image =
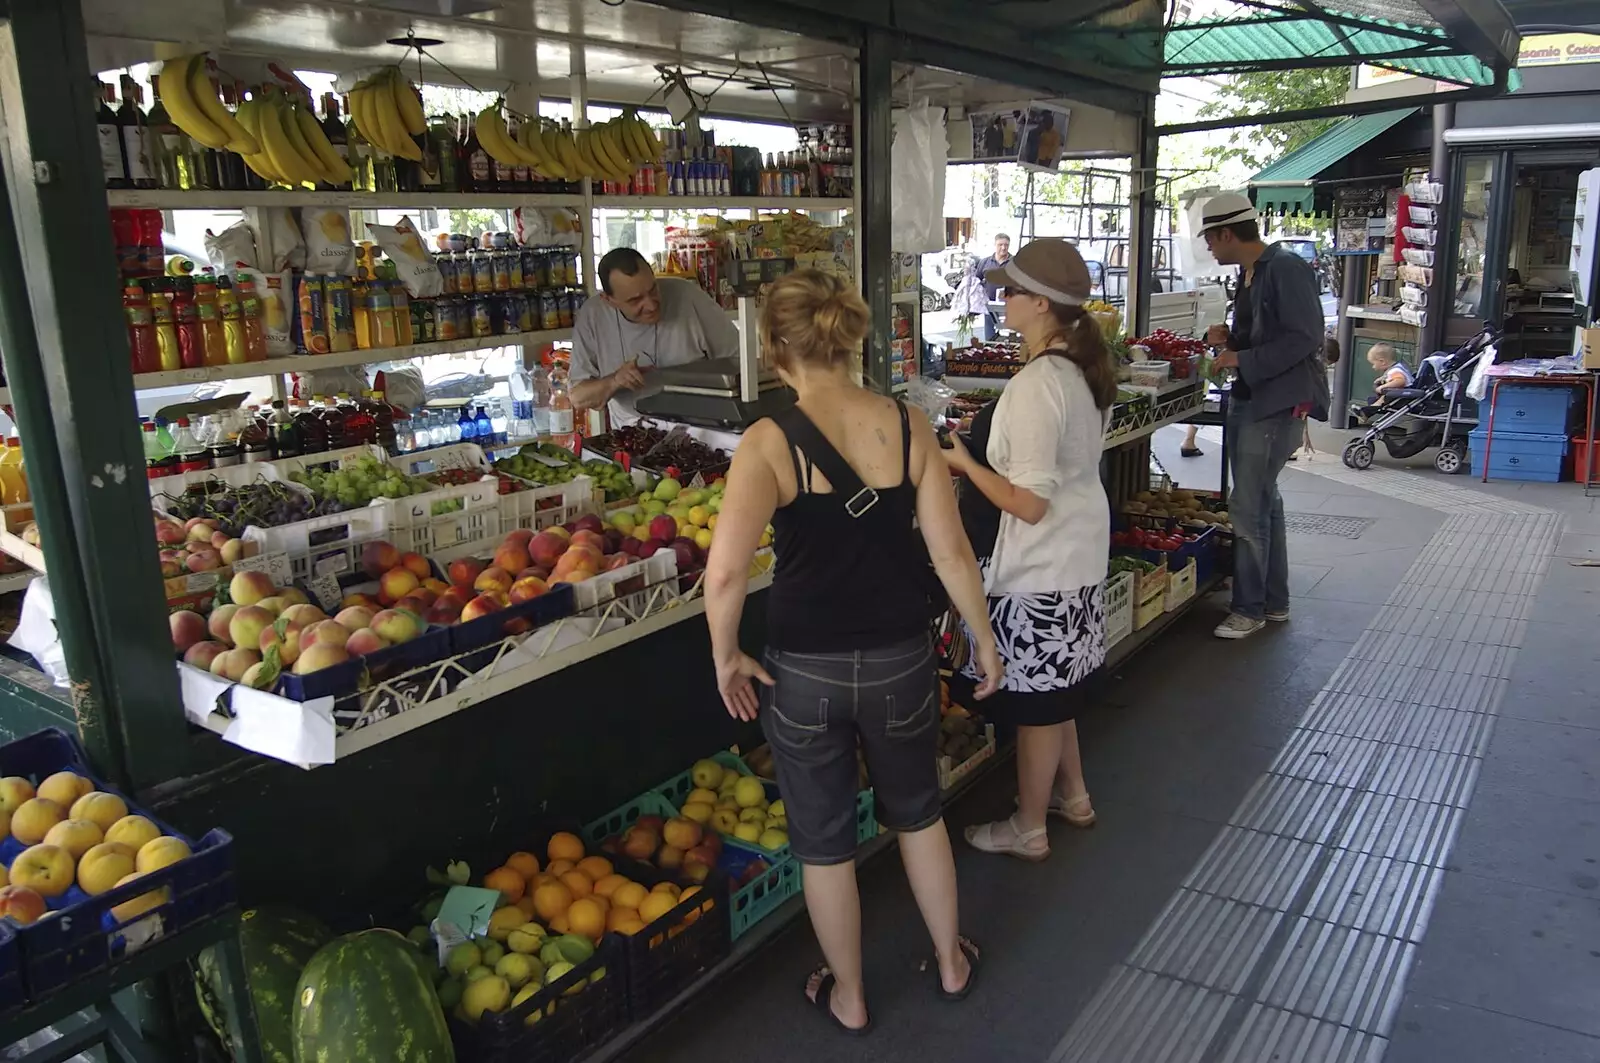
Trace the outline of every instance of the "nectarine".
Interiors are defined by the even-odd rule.
[[[375,611],[361,606],[353,606],[343,609],[332,618],[348,629],[353,632],[363,628],[370,627]]]
[[[415,575],[419,580],[426,580],[432,577],[432,569],[427,560],[423,555],[413,552],[407,552],[401,556],[400,565]]]
[[[508,593],[511,585],[514,581],[508,571],[497,566],[491,566],[480,573],[474,581],[473,588],[481,593],[497,591],[503,593]]]
[[[9,885],[0,889],[0,917],[8,917],[23,925],[30,925],[43,916],[47,909],[46,901],[37,891],[23,886]]]
[[[180,654],[185,653],[195,644],[206,639],[208,632],[205,618],[198,613],[191,610],[180,610],[169,615],[169,622],[174,650]]]
[[[183,659],[185,663],[210,672],[214,659],[230,647],[219,641],[207,640],[195,644],[186,652]]]
[[[388,642],[394,644],[404,643],[417,637],[421,632],[415,614],[401,609],[389,609],[376,614],[372,619],[371,630]]]
[[[397,567],[385,572],[380,579],[379,601],[386,605],[390,605],[420,587],[420,580],[415,574],[403,567]]]
[[[483,570],[485,566],[474,558],[459,558],[451,563],[448,570],[449,581],[453,587],[469,590],[473,589],[478,576]]]
[[[379,578],[385,573],[401,563],[402,558],[400,553],[392,544],[381,540],[368,543],[363,547],[361,565],[366,574],[373,578]]]
[[[265,572],[257,571],[236,572],[229,584],[229,595],[233,603],[242,607],[254,605],[264,598],[272,596],[276,590],[270,578]]]
[[[345,648],[346,652],[353,656],[364,656],[388,647],[390,643],[369,628],[363,628],[352,633],[347,642]]]
[[[242,606],[233,616],[229,625],[229,638],[234,646],[241,649],[251,649],[259,647],[263,631],[269,629],[277,618],[272,612],[257,605]]]

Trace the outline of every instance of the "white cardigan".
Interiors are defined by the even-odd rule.
[[[1010,514],[1002,513],[995,549],[984,576],[987,594],[1070,592],[1105,581],[1109,548],[1109,505],[1099,472],[1108,413],[1098,409],[1082,371],[1064,356],[1042,356],[1034,359],[1008,383],[997,403],[986,454],[992,468],[1014,484],[1044,498],[1049,505],[1043,518],[1033,526]]]

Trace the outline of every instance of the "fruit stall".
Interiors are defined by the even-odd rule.
[[[1085,120],[1077,150],[1138,152],[1154,75],[1080,73],[1050,51],[1020,56],[1012,34],[934,20],[907,34],[888,12],[823,12],[823,4],[734,5],[716,17],[691,4],[581,4],[589,23],[509,2],[497,18],[418,15],[411,4],[330,5],[13,0],[0,24],[8,225],[0,239],[0,354],[28,493],[0,510],[0,547],[38,588],[31,632],[47,681],[0,683],[0,796],[9,882],[0,898],[0,1034],[25,1033],[87,1007],[102,1041],[158,1045],[154,1058],[356,1058],[352,1037],[395,1036],[372,1059],[571,1060],[620,1054],[800,912],[799,867],[788,852],[784,806],[757,731],[734,724],[717,704],[699,586],[737,433],[663,421],[608,427],[576,419],[566,387],[566,350],[602,251],[662,231],[657,272],[692,278],[730,312],[740,257],[777,258],[857,277],[879,323],[863,361],[879,385],[889,385],[891,108],[907,91],[947,103],[1069,97]],[[994,729],[960,705],[944,705],[939,777],[953,797],[999,759]],[[1128,586],[1129,653],[1195,585],[1162,581],[1162,612],[1133,627],[1156,583]],[[1149,402],[1108,436],[1108,454],[1127,454],[1181,409]],[[744,639],[758,646],[772,555],[764,548],[753,563]],[[863,768],[857,823],[864,857],[885,849]],[[794,146],[741,142],[726,119],[773,123]],[[132,1006],[111,1007],[113,990],[143,986]]]

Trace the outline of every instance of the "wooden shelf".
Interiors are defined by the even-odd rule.
[[[554,330],[470,338],[392,348],[359,350],[319,355],[292,356],[261,361],[134,375],[135,390],[230,379],[245,378],[429,357],[439,355],[489,350],[513,346],[537,346],[571,339],[572,329]]]
[[[162,209],[240,209],[252,207],[334,206],[365,210],[439,208],[512,208],[522,206],[560,206],[581,208],[585,200],[578,194],[420,192],[416,193],[288,190],[247,191],[239,190],[140,190],[114,189],[107,192],[111,207]]]

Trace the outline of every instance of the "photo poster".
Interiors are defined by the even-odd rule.
[[[1065,147],[1071,109],[1054,104],[1034,103],[1027,108],[1021,134],[1021,148],[1017,161],[1026,168],[1042,172],[1055,173],[1059,168]]]
[[[1017,162],[1022,143],[1022,134],[1027,112],[1026,106],[985,111],[977,110],[969,112],[972,130],[972,162]]]

